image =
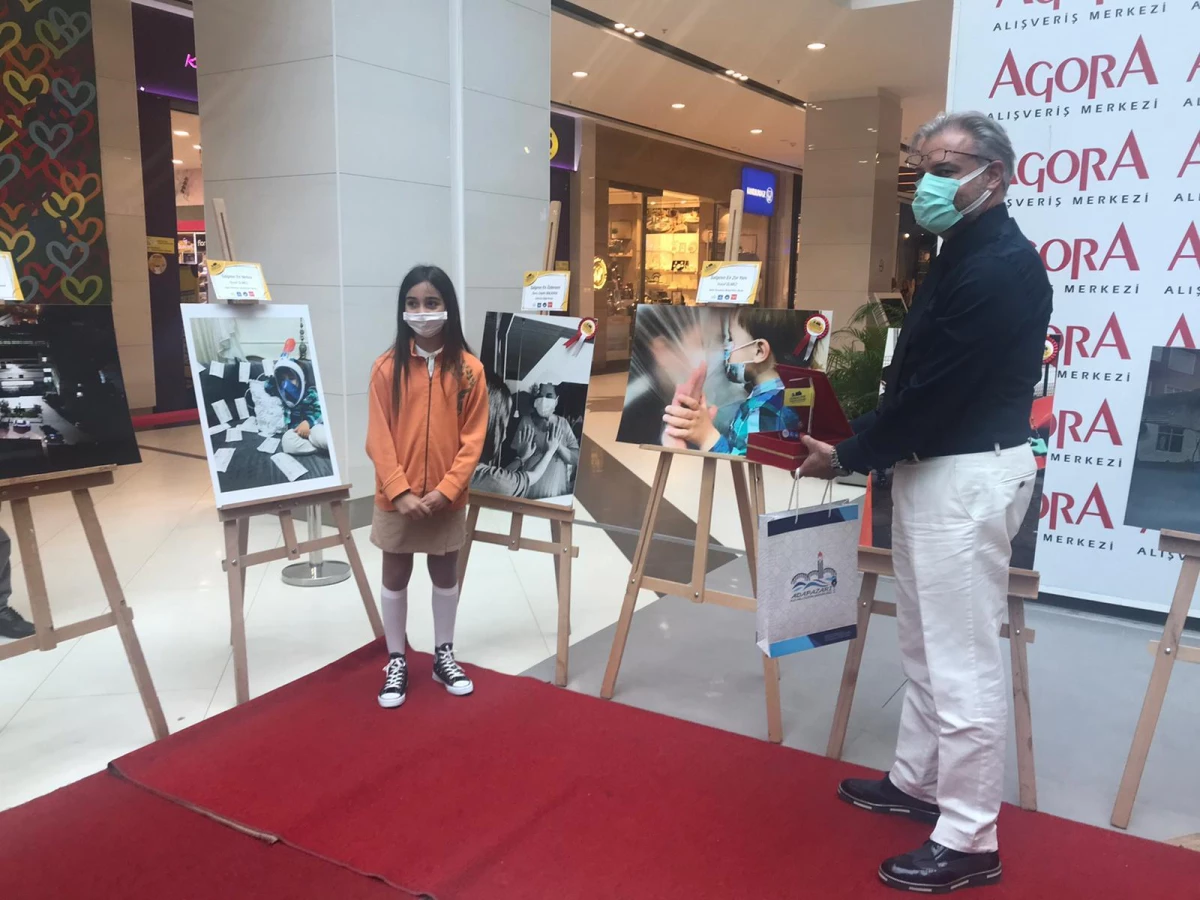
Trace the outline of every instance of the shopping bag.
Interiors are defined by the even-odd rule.
[[[757,644],[771,658],[856,638],[857,602],[863,576],[857,566],[862,501],[828,503],[760,516],[757,558]]]

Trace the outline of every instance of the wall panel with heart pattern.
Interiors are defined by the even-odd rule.
[[[102,188],[96,94],[96,73],[90,0],[0,0],[0,249],[12,252],[26,302],[90,305],[111,305],[112,296]]]

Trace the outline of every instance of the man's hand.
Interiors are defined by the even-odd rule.
[[[450,506],[449,505],[449,500],[439,491],[433,490],[421,498],[420,502],[425,508],[430,516]]]
[[[306,421],[302,421],[295,429],[296,434],[301,438],[307,440],[311,433],[311,425]]]
[[[703,450],[709,450],[719,439],[720,435],[713,424],[716,408],[707,406],[705,396],[695,398],[682,393],[676,393],[672,405],[665,408],[663,421],[666,425],[665,433],[667,437],[694,445]]]
[[[410,491],[407,491],[394,501],[394,507],[397,512],[409,519],[416,520],[427,518],[431,512],[418,497]]]
[[[832,453],[834,448],[830,445],[818,441],[807,435],[801,435],[801,440],[808,451],[808,455],[801,464],[796,473],[797,477],[809,477],[830,480],[834,479],[838,474],[832,466]]]

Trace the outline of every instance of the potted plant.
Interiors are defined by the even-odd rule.
[[[835,346],[830,349],[826,366],[828,377],[847,417],[851,420],[876,408],[879,400],[885,348],[889,326],[878,324],[873,307],[867,303],[857,310],[846,325],[834,333]],[[866,482],[863,476],[852,475],[841,482],[865,486]]]

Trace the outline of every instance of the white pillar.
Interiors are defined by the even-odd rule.
[[[394,338],[399,283],[411,265],[437,263],[451,274],[465,308],[467,340],[478,345],[485,311],[518,309],[522,272],[540,267],[548,200],[549,60],[549,0],[428,0],[399,3],[389,0],[204,0],[195,13],[208,218],[213,198],[225,198],[239,256],[262,263],[277,302],[309,304],[337,451],[356,498],[371,495],[375,476],[364,450],[369,366]]]
[[[882,90],[877,96],[833,101],[811,101],[807,121],[799,254],[797,264],[796,307],[834,310],[834,328],[842,328],[857,309],[868,301],[870,292],[890,292],[895,268],[899,205],[897,190],[901,136],[901,111],[898,99]]]
[[[130,0],[92,0],[98,118],[106,228],[112,284],[112,310],[127,400],[132,410],[149,410],[155,406],[156,397],[140,137],[133,49],[132,9]]]

